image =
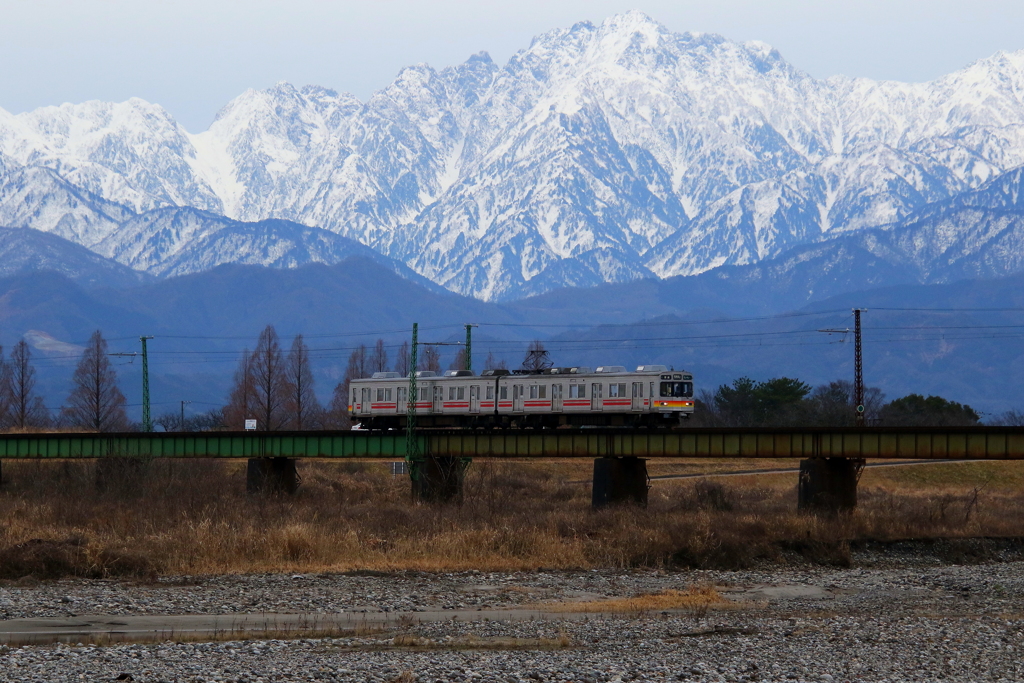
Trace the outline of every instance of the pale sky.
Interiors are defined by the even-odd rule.
[[[499,64],[530,43],[532,36],[586,19],[597,23],[614,14],[638,8],[674,31],[714,32],[736,41],[757,39],[775,46],[790,63],[818,78],[838,74],[907,81],[927,81],[999,51],[1024,49],[1024,3],[1020,0],[851,0],[845,1],[769,0],[509,0],[501,3],[458,0],[376,0],[372,2],[306,0],[225,2],[221,0],[0,0],[0,107],[15,114],[41,106],[95,99],[119,101],[135,96],[163,105],[192,133],[204,130],[222,106],[248,88],[266,88],[281,80],[297,85],[314,84],[352,93],[362,99],[390,82],[402,67],[423,62],[440,69],[485,49]]]

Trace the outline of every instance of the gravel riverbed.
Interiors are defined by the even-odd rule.
[[[387,630],[339,638],[222,642],[0,647],[0,681],[402,681],[498,681],[831,681],[1024,680],[1024,561],[967,566],[892,561],[841,569],[803,566],[764,568],[753,571],[612,571],[359,575],[261,575],[167,579],[148,584],[70,580],[35,585],[0,585],[0,614],[4,619],[99,614],[230,614],[264,612],[386,611],[413,614]],[[595,616],[584,620],[480,621],[471,618],[417,624],[414,612],[430,609],[502,609],[556,601],[592,600],[684,588],[693,583],[713,584],[736,605],[706,613],[656,612]]]

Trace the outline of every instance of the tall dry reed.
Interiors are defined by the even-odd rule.
[[[859,509],[853,515],[826,517],[796,513],[795,483],[767,486],[753,478],[724,485],[712,481],[656,482],[646,509],[626,505],[591,511],[589,486],[573,482],[583,471],[556,464],[517,462],[474,462],[468,471],[463,504],[431,505],[412,502],[406,476],[392,477],[384,463],[300,461],[301,486],[296,496],[246,494],[244,462],[158,460],[102,470],[99,487],[95,462],[5,461],[5,482],[0,492],[0,549],[34,539],[73,539],[105,552],[140,555],[165,575],[276,571],[413,570],[524,570],[540,568],[651,567],[745,567],[761,561],[788,561],[794,558],[841,564],[849,561],[849,543],[865,539],[889,540],[921,537],[1024,536],[1024,495],[968,488],[895,492],[880,488],[864,488]]]

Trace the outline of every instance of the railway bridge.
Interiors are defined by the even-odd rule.
[[[474,458],[590,458],[594,459],[593,505],[629,501],[646,503],[648,487],[646,460],[664,458],[801,458],[798,506],[803,508],[846,509],[856,506],[856,488],[861,468],[867,459],[1024,459],[1024,427],[978,427],[864,428],[687,428],[667,430],[618,428],[521,430],[419,430],[411,440],[401,431],[239,432],[91,433],[0,434],[0,459],[95,459],[119,463],[141,462],[153,458],[228,458],[248,460],[247,485],[250,491],[273,490],[293,492],[297,485],[295,461],[299,458],[408,460],[413,495],[426,500],[443,500],[461,496],[465,466]]]

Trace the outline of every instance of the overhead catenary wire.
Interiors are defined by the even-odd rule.
[[[544,345],[553,350],[572,353],[620,349],[659,348],[678,346],[685,348],[725,348],[822,345],[838,343],[834,341],[812,342],[794,341],[801,335],[812,335],[816,330],[798,329],[794,330],[765,330],[712,334],[666,335],[627,335],[603,337],[557,338],[545,340]],[[1024,336],[1014,330],[1024,330],[1024,324],[964,324],[959,317],[954,324],[880,325],[865,326],[864,332],[920,332],[914,335],[869,337],[871,344],[891,344],[978,339],[1014,339]],[[719,318],[700,320],[663,320],[624,324],[571,323],[555,325],[533,325],[526,323],[484,322],[482,326],[489,327],[587,329],[597,331],[668,328],[698,325],[716,325],[790,319],[846,313],[849,318],[848,308],[741,318]],[[162,366],[235,363],[242,349],[188,349],[163,349],[153,353],[153,364]],[[1024,312],[1024,308],[912,308],[874,307],[878,311],[938,313],[975,312]],[[339,359],[364,345],[318,346],[310,349],[311,359],[329,361]],[[383,334],[405,334],[405,329],[304,335],[308,339],[367,337]],[[32,361],[39,366],[67,365],[81,358],[78,353],[36,356]],[[222,341],[251,340],[252,336],[161,335],[161,338],[191,341]],[[523,345],[524,339],[482,339],[479,343],[489,349],[510,351]],[[463,324],[427,326],[427,330],[459,329]],[[404,342],[383,345],[389,351],[402,348]],[[107,341],[136,339],[134,337],[117,337]]]

